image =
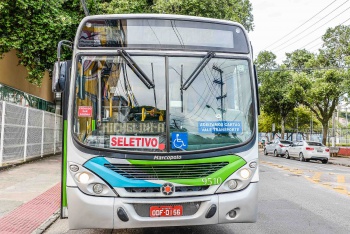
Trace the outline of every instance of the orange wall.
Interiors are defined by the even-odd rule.
[[[4,84],[11,87],[22,91],[50,102],[53,102],[53,94],[51,88],[51,80],[49,76],[48,72],[45,72],[42,83],[41,87],[37,87],[37,86],[30,83],[25,79],[28,74],[26,69],[23,65],[18,65],[18,59],[16,55],[16,51],[13,50],[9,52],[4,54],[3,53],[3,57],[0,61],[0,83]]]

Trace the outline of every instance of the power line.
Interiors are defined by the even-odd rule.
[[[326,9],[330,6],[335,2],[338,0],[334,0],[333,2],[328,5],[320,11],[305,22],[294,29],[293,30],[282,37],[268,46],[263,50],[265,50],[271,46],[275,44],[288,36],[294,32],[307,23],[315,17]]]
[[[283,43],[273,48],[272,50],[274,50],[282,46],[291,41],[294,41],[296,37],[297,38],[303,33],[305,32],[312,27],[319,23],[328,16],[335,11],[345,4],[348,0],[347,1],[343,3],[335,9],[329,13],[325,16],[323,17],[318,21],[307,28],[305,29],[301,32],[295,37],[286,41]],[[289,46],[294,44],[304,38],[317,30],[328,23],[334,19],[338,17],[350,8],[349,6],[348,8],[325,23],[320,26],[314,30],[308,33],[304,36],[302,38],[298,39],[294,42],[287,45],[276,51],[279,51]]]
[[[318,40],[322,38],[323,35],[321,35],[316,38],[312,40],[303,46],[300,47],[300,49],[304,49],[305,47],[305,50],[307,46]],[[317,46],[319,46],[323,44],[323,42],[320,42],[311,47],[307,49],[309,51],[316,47]],[[346,23],[346,22],[350,20],[350,18],[347,19],[341,23],[339,24],[342,25]],[[279,49],[278,51],[280,51]]]
[[[350,9],[350,7],[347,8],[339,14],[334,17],[325,23],[315,29],[302,37],[291,43],[277,50],[276,52],[280,51],[298,42],[303,39],[307,36],[311,34],[322,27],[328,23],[341,15],[346,11]]]

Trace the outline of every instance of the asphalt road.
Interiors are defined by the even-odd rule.
[[[163,234],[167,233],[172,234],[213,233],[270,233],[284,233],[327,233],[346,234],[350,233],[350,168],[342,166],[327,164],[322,164],[318,162],[302,162],[295,160],[288,160],[280,157],[266,156],[260,153],[260,178],[259,211],[257,223],[251,224],[232,224],[205,226],[158,228],[119,230],[68,230],[68,220],[58,220],[44,233],[108,233]]]

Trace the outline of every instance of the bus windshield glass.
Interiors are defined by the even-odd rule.
[[[207,50],[241,53],[249,53],[247,41],[242,29],[237,26],[221,24],[179,20],[139,19],[111,19],[107,20],[101,20],[87,21],[81,31],[78,43],[79,48],[92,47],[96,48],[115,47],[139,48],[176,49]]]
[[[75,83],[74,112],[74,135],[79,142],[90,147],[117,150],[147,152],[160,152],[191,151],[233,146],[248,141],[253,133],[254,124],[251,83],[251,77],[248,60],[242,59],[213,57],[205,60],[202,69],[198,70],[199,65],[203,63],[204,56],[200,57],[158,56],[132,56],[119,53],[115,55],[97,56],[79,55],[75,65],[77,71]],[[199,72],[194,79],[188,80],[196,69]]]

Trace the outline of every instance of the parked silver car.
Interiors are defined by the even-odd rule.
[[[285,158],[289,159],[291,157],[297,158],[301,161],[319,160],[320,161],[325,165],[328,161],[330,157],[330,152],[328,147],[319,142],[309,141],[300,141],[295,143],[288,147],[286,152],[285,154]]]
[[[293,143],[292,141],[278,139],[274,139],[276,140],[267,143],[264,148],[264,154],[267,155],[270,153],[271,153],[276,157],[280,155],[281,156],[285,155],[285,154],[287,147]]]

